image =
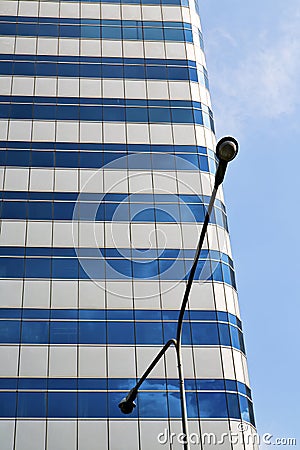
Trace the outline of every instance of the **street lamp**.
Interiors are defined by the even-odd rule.
[[[215,181],[214,186],[200,235],[192,266],[189,275],[179,314],[177,325],[176,339],[170,339],[163,347],[136,384],[130,391],[127,396],[122,399],[118,406],[124,414],[130,414],[136,406],[134,402],[137,396],[139,388],[164,354],[172,344],[175,348],[177,360],[178,374],[180,389],[180,396],[182,420],[182,432],[184,437],[183,450],[189,450],[187,417],[186,404],[186,399],[182,363],[181,345],[183,318],[186,309],[200,254],[209,223],[210,216],[216,196],[218,188],[224,179],[228,163],[234,159],[238,152],[238,141],[232,137],[224,137],[217,143],[216,152],[219,161],[215,176]]]

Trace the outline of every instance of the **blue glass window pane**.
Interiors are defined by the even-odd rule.
[[[101,70],[99,65],[97,64],[80,64],[79,67],[80,73],[80,77],[93,77],[97,78],[101,76]],[[104,77],[104,72],[103,75]]]
[[[46,393],[36,392],[18,392],[18,403],[17,417],[43,418],[46,417]]]
[[[203,379],[199,379],[201,380],[196,380],[197,388],[197,389],[202,390],[224,390],[225,388],[224,380],[222,379],[207,379],[209,380]]]
[[[157,277],[159,273],[159,268],[157,259],[153,261],[149,262],[132,262],[133,277],[136,278],[140,278],[149,279]]]
[[[166,342],[171,339],[175,338],[176,334],[177,327],[177,323],[175,322],[165,322],[163,323],[163,327],[164,335],[163,333],[164,338],[164,342]]]
[[[136,338],[137,344],[163,344],[162,328],[162,324],[158,322],[146,323],[148,322],[136,322]]]
[[[205,214],[205,209],[204,205],[198,204],[189,204],[187,205],[180,205],[180,209],[182,212],[184,218],[189,219],[188,221],[192,221],[191,220],[190,214],[193,217],[196,222],[204,222]],[[189,209],[189,211],[186,210],[187,206]]]
[[[108,389],[111,390],[130,390],[132,387],[136,382],[136,380],[131,378],[126,379],[122,378],[121,379],[119,378],[113,379],[111,378],[107,380],[108,382]],[[145,389],[145,385],[143,382],[143,389]]]
[[[4,417],[8,418],[11,417],[15,417],[16,409],[16,393],[14,392],[1,392],[0,395],[0,417]]]
[[[48,343],[49,322],[45,321],[46,322],[30,321],[23,321],[22,326],[22,343],[35,344],[33,343],[40,344],[44,344]]]
[[[167,400],[166,393],[162,392],[140,392],[138,397],[139,405],[140,417],[147,418],[167,418]]]
[[[145,27],[143,28],[144,38],[146,40],[163,40],[164,38],[163,32],[162,28],[151,28]]]
[[[227,324],[223,324],[223,323],[218,325],[219,329],[220,337],[220,341],[221,345],[228,346],[232,345],[231,344],[230,336],[229,327]]]
[[[183,67],[168,67],[168,78],[174,80],[188,80],[189,78],[189,72],[187,68]]]
[[[48,385],[48,389],[51,390],[76,390],[77,388],[77,379],[67,378],[49,378],[47,379]]]
[[[80,167],[85,168],[100,168],[103,166],[104,162],[102,153],[96,152],[95,153],[89,152],[81,152],[80,155],[80,161],[79,163]]]
[[[126,108],[126,120],[132,122],[138,122],[147,123],[148,121],[148,112],[146,108],[144,108],[140,107],[140,108],[139,108],[130,107]]]
[[[1,215],[3,219],[26,219],[26,203],[24,202],[3,202],[2,205],[2,213]]]
[[[0,64],[0,69],[1,75],[11,75],[13,72],[13,63],[9,61],[1,61]],[[29,63],[31,69],[33,66],[34,68],[33,64]]]
[[[61,66],[66,66],[71,67],[71,65],[62,64],[44,63],[39,63],[35,64],[36,76],[56,76],[58,71],[59,73],[63,71],[63,67]],[[29,74],[33,75],[34,71],[32,63],[20,63],[20,71],[27,73],[30,69],[31,67],[31,73]]]
[[[184,324],[183,322],[182,335],[182,341],[183,345],[191,345],[191,328],[190,323],[185,322]]]
[[[235,380],[225,380],[226,390],[235,391],[237,391],[237,384]]]
[[[28,219],[31,220],[37,219],[38,220],[51,220],[52,218],[52,203],[50,202],[28,202]]]
[[[109,322],[107,323],[108,335],[108,340],[109,344],[133,344],[134,342],[134,323],[132,322]]]
[[[229,416],[230,418],[234,418],[238,419],[241,417],[240,413],[238,396],[237,394],[229,393],[227,393],[227,400],[228,404]]]
[[[106,324],[103,322],[79,322],[79,344],[106,344]]]
[[[99,39],[101,37],[100,28],[101,27],[91,26],[83,26],[82,24],[81,29],[81,37],[86,38],[95,38]]]
[[[219,343],[219,338],[218,333],[217,324],[213,323],[197,323],[193,322],[192,324],[191,322],[192,331],[192,335],[193,343],[196,345],[218,345]]]
[[[53,258],[52,263],[52,277],[54,278],[73,279],[77,279],[78,277],[78,261],[77,259],[69,258]]]
[[[83,379],[78,379],[78,389],[81,390],[89,390],[93,389],[98,390],[105,390],[107,387],[107,380],[105,379],[91,378],[81,378]]]
[[[56,167],[64,167],[77,168],[78,166],[79,156],[78,152],[63,152],[57,151],[56,154]]]
[[[238,386],[238,390],[239,392],[244,394],[246,395],[248,394],[246,385],[244,383],[238,382],[237,384]]]
[[[159,262],[159,270],[160,278],[163,280],[183,280],[186,276],[186,268],[183,260],[178,259],[176,260],[168,260],[160,259]]]
[[[50,278],[51,276],[51,259],[45,258],[28,258],[26,259],[25,268],[25,277],[32,278]]]
[[[42,25],[41,23],[38,29],[38,35],[41,36],[59,37],[58,29],[58,25],[52,24],[47,24],[43,23]],[[61,28],[63,28],[62,26]]]
[[[209,172],[208,159],[206,156],[200,156],[200,170],[202,171]]]
[[[57,114],[57,110],[55,105],[34,105],[33,116],[34,118],[39,119],[56,119]],[[31,117],[32,115],[32,111],[31,114],[28,116],[25,117]]]
[[[122,37],[121,32],[121,28],[119,27],[103,26],[102,29],[102,39],[121,39]]]
[[[48,417],[55,418],[73,418],[77,417],[77,393],[63,392],[58,393],[54,392],[48,392]]]
[[[193,35],[191,30],[184,30],[184,35],[185,41],[189,42],[193,42]]]
[[[106,106],[104,107],[103,108],[103,121],[125,121],[125,108],[123,107],[118,107]]]
[[[184,41],[184,33],[183,29],[178,29],[166,28],[165,26],[164,30],[165,38],[166,40],[175,41]]]
[[[167,155],[158,153],[154,153],[153,155],[152,153],[152,166],[153,170],[164,170],[162,169],[171,170],[175,170],[175,159],[173,155]],[[174,196],[173,199],[174,201]]]
[[[199,392],[198,397],[200,413],[200,417],[205,418],[224,418],[228,417],[227,408],[226,397],[226,393],[220,393],[212,392],[214,393],[209,393]]]
[[[167,74],[166,67],[161,66],[146,66],[147,76],[147,78],[151,79],[167,79]]]
[[[239,401],[241,412],[242,420],[244,420],[248,422],[250,422],[249,403],[250,403],[248,399],[242,395],[239,395]]]
[[[20,341],[20,321],[16,321],[12,320],[8,321],[2,320],[0,322],[0,342],[3,343],[19,343]]]
[[[149,108],[149,121],[152,122],[171,122],[171,118],[170,109],[168,108]]]
[[[80,37],[81,33],[80,31],[81,27],[77,26],[67,25],[60,25],[60,36],[63,37]]]
[[[38,31],[38,26],[35,24],[25,24],[19,23],[18,25],[17,34],[21,36],[36,36]]]
[[[50,343],[63,344],[70,344],[74,343],[74,344],[78,342],[78,324],[75,322],[62,322],[64,321],[59,322],[51,321],[50,324]]]
[[[132,66],[126,65],[128,66],[124,66],[124,77],[127,78],[131,78],[144,79],[145,77],[145,70],[144,66],[134,65],[130,65]]]
[[[127,39],[132,40],[142,39],[142,31],[140,28],[134,27],[124,27],[122,31],[123,31],[123,39]]]
[[[87,392],[78,392],[78,417],[83,418],[103,418],[107,417],[107,393],[102,393],[95,392],[91,393]]]
[[[193,123],[194,119],[193,115],[193,111],[191,109],[179,108],[173,108],[171,109],[172,117],[172,122],[179,123]]]
[[[180,394],[177,392],[168,392],[168,399],[169,413],[169,417],[174,418],[181,418],[181,413]],[[189,413],[191,411],[188,411],[188,417],[191,417]]]
[[[58,105],[54,111],[54,113],[53,114],[50,110],[48,106],[47,108],[48,112],[46,117],[44,118],[55,118],[58,120],[79,120],[79,107],[76,105]],[[37,112],[35,117],[38,118],[43,117]],[[93,110],[90,114],[95,113]],[[81,110],[85,109],[81,106]]]
[[[213,260],[211,264],[212,266],[212,276],[214,281],[218,281],[222,282],[223,280],[222,266],[221,263],[217,263],[214,261]]]
[[[58,76],[75,77],[79,77],[79,65],[64,63],[61,63],[57,64],[57,74]]]
[[[132,221],[141,222],[154,222],[155,218],[155,212],[154,208],[151,208],[146,205],[141,205],[132,203],[130,210],[132,218]]]
[[[197,400],[197,396],[196,392],[186,392],[187,412],[189,418],[199,418],[199,409]]]
[[[54,154],[53,152],[39,151],[32,151],[31,154],[31,166],[41,167],[45,166],[46,167],[53,167],[54,165]]]
[[[240,343],[239,334],[239,330],[235,327],[230,325],[230,333],[232,342],[232,346],[235,348],[240,349]]]
[[[3,278],[22,278],[24,273],[24,259],[22,258],[2,258],[4,257],[0,258],[0,276]]]
[[[22,151],[16,150],[12,150],[7,152],[7,158],[6,163],[7,165],[18,166],[29,166],[30,160],[30,153],[24,150]]]
[[[38,389],[46,390],[47,388],[47,379],[31,378],[18,378],[18,389],[23,389],[27,390]]]

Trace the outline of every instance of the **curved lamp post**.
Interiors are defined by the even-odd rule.
[[[183,445],[183,450],[189,450],[187,417],[186,404],[186,399],[182,364],[181,343],[183,319],[196,270],[198,261],[208,227],[210,216],[216,196],[218,188],[224,179],[228,163],[234,159],[238,152],[238,141],[232,137],[224,137],[217,143],[216,152],[219,162],[215,176],[215,181],[213,190],[208,207],[200,235],[193,263],[189,275],[179,314],[177,326],[176,339],[170,339],[163,347],[156,357],[149,366],[137,383],[130,391],[126,397],[122,399],[118,406],[124,414],[130,414],[136,406],[134,401],[137,396],[139,388],[164,354],[171,345],[174,345],[177,358],[178,376],[180,384],[180,396],[182,419],[182,431],[185,441]]]

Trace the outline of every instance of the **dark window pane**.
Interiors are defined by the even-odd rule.
[[[132,322],[109,322],[107,323],[108,333],[108,340],[109,344],[133,344],[134,342],[134,323]]]
[[[205,393],[200,392],[198,395],[199,404],[200,412],[200,417],[205,418],[226,418],[228,415],[227,410],[226,397],[225,393]]]
[[[40,418],[46,417],[46,393],[36,392],[18,392],[18,406],[17,417]]]
[[[9,321],[1,320],[0,323],[0,342],[3,343],[19,343],[20,341],[20,321],[15,321],[11,320]]]
[[[46,322],[30,321],[23,321],[22,328],[22,343],[34,344],[44,344],[48,343],[48,338],[49,322],[45,321]]]
[[[158,322],[146,323],[148,322],[136,322],[136,338],[137,344],[163,344],[162,329],[162,324]]]
[[[55,344],[53,343],[60,344],[70,344],[74,343],[74,344],[78,342],[78,322],[68,322],[58,321],[60,322],[50,321],[50,343]]]
[[[16,411],[16,393],[14,392],[1,392],[0,395],[0,417],[4,417],[7,418],[11,417],[15,417]]]
[[[54,392],[48,392],[48,416],[52,418],[73,418],[77,417],[77,393],[63,392],[58,393]]]
[[[103,322],[79,322],[79,344],[106,344],[106,324]]]
[[[83,418],[103,418],[107,417],[107,393],[92,392],[94,393],[78,392],[78,417]]]

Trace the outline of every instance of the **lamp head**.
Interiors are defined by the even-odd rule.
[[[130,400],[127,400],[127,397],[126,397],[122,399],[118,406],[121,410],[123,414],[128,414],[132,413],[132,412],[136,406],[135,402]]]
[[[238,148],[239,146],[237,141],[234,137],[226,136],[219,140],[216,147],[216,153],[219,160],[227,163],[233,160],[236,156],[238,152]]]

